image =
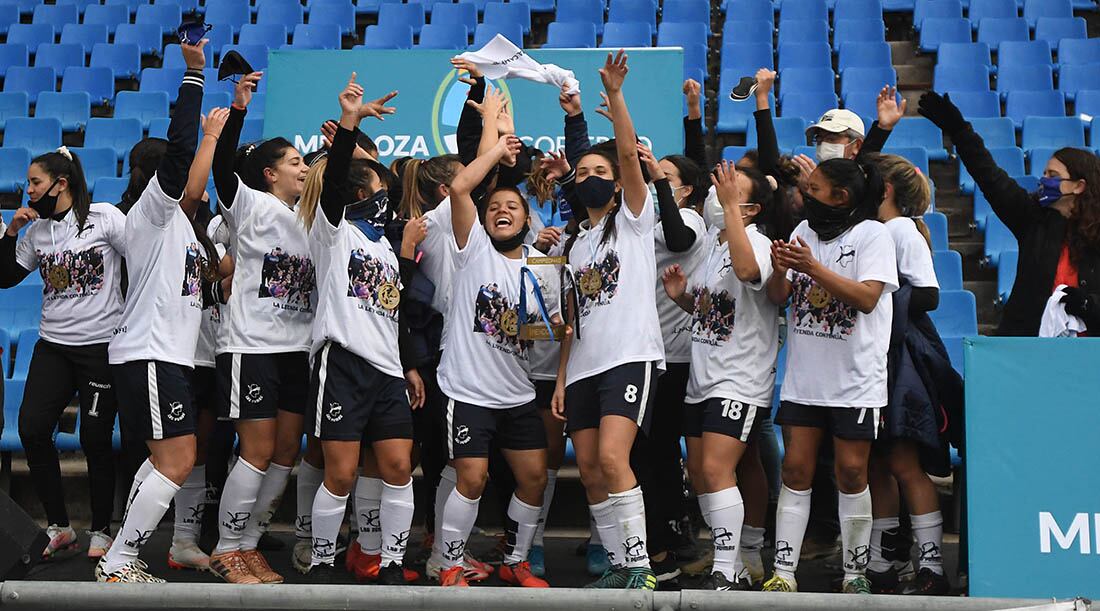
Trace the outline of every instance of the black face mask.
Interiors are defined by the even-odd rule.
[[[349,205],[345,209],[345,218],[354,224],[372,241],[378,241],[384,233],[384,229],[391,217],[389,206],[389,198],[386,190],[382,189],[369,197]]]
[[[494,248],[499,252],[508,252],[522,245],[529,232],[529,226],[525,224],[514,236],[501,240],[490,237],[491,242]]]
[[[615,193],[615,185],[614,181],[593,175],[589,175],[585,180],[576,182],[574,187],[577,197],[584,206],[588,208],[602,208],[611,200]]]
[[[45,219],[53,216],[56,207],[59,195],[51,195],[50,192],[57,184],[60,178],[54,180],[43,195],[36,200],[29,203],[29,207],[33,209],[39,216],[39,218]]]
[[[822,241],[827,242],[837,237],[864,219],[858,212],[858,209],[854,206],[839,208],[829,206],[803,192],[803,211],[810,227]]]

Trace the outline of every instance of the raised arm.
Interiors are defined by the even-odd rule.
[[[182,44],[181,48],[187,67],[180,87],[176,105],[171,118],[168,130],[168,144],[166,152],[157,170],[157,179],[161,188],[168,197],[178,200],[182,197],[190,168],[195,154],[204,84],[203,69],[205,65],[205,56],[203,50],[208,41],[204,39],[197,45]]]
[[[24,207],[16,211],[11,223],[0,237],[0,289],[10,288],[17,285],[32,271],[20,264],[17,252],[18,233],[22,227],[38,218],[37,213],[29,207]]]
[[[262,76],[263,72],[254,72],[241,78],[235,89],[234,98],[230,112],[215,149],[213,160],[213,176],[221,207],[230,208],[234,202],[238,185],[238,179],[234,171],[234,163],[244,120],[254,92]]]
[[[723,206],[727,244],[734,272],[740,281],[747,283],[757,283],[761,278],[761,272],[743,223],[740,206],[742,194],[736,183],[737,169],[732,163],[725,161],[718,165],[711,176],[719,201]]]
[[[706,156],[706,149],[703,131],[702,96],[700,84],[692,79],[688,79],[683,86],[683,90],[688,106],[688,112],[683,121],[685,141],[684,155],[697,163],[700,167],[705,168],[709,166]]]
[[[211,170],[214,152],[216,146],[230,112],[228,108],[213,108],[202,121],[203,136],[190,168],[181,206],[186,214],[192,215],[201,204]]]
[[[450,201],[452,216],[452,225],[455,241],[460,250],[465,248],[473,225],[478,221],[477,209],[471,196],[473,191],[496,165],[501,162],[512,163],[521,146],[519,139],[513,136],[499,139],[497,143],[487,154],[478,157],[453,179],[450,189]]]
[[[628,71],[627,55],[621,48],[617,54],[609,53],[604,67],[599,70],[607,94],[609,111],[612,117],[620,174],[620,179],[624,192],[624,202],[634,216],[639,216],[643,211],[648,191],[641,169],[636,145],[637,136],[621,89]]]
[[[463,164],[468,165],[476,158],[483,127],[480,113],[472,106],[468,104],[463,106],[456,129],[456,138],[458,153]],[[467,94],[467,102],[482,103],[486,89],[486,82],[473,63],[456,57],[451,60],[451,64],[460,72],[466,72],[467,76],[458,78],[462,82],[468,84],[470,88]]]
[[[757,87],[755,91],[756,107],[754,114],[754,121],[757,137],[758,168],[763,174],[778,176],[780,156],[770,105],[769,95],[773,88],[777,72],[762,67],[756,74]]]
[[[639,141],[636,145],[641,161],[645,163],[656,190],[658,208],[665,245],[672,252],[684,252],[690,249],[698,237],[692,229],[687,227],[681,215],[681,211],[675,201],[669,180],[653,155],[651,150]]]

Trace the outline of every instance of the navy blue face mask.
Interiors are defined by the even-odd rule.
[[[389,208],[389,198],[386,190],[382,189],[369,197],[349,205],[345,209],[345,219],[360,229],[366,237],[372,241],[377,242],[384,234],[386,224],[390,221],[391,215]]]
[[[1061,185],[1064,179],[1057,177],[1041,177],[1039,181],[1039,194],[1038,203],[1042,206],[1047,207],[1057,202],[1065,195],[1061,190]]]

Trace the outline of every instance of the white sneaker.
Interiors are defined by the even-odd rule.
[[[135,560],[128,563],[119,569],[108,574],[104,569],[106,562],[106,558],[102,558],[97,564],[95,571],[95,577],[97,582],[106,583],[167,583],[164,579],[158,578],[152,575],[147,572],[147,566],[142,560]]]
[[[299,539],[295,544],[292,555],[292,562],[294,569],[303,575],[308,574],[311,566],[312,554],[312,543],[310,539]]]
[[[89,559],[97,560],[103,557],[107,552],[113,543],[113,539],[105,531],[89,531],[90,540],[87,555]]]
[[[70,526],[61,527],[52,523],[47,527],[46,532],[50,540],[42,554],[44,559],[48,559],[52,558],[60,552],[73,551],[78,549],[77,535],[74,529]]]
[[[197,545],[193,540],[187,540],[174,539],[168,553],[168,567],[175,569],[187,569],[205,571],[209,569],[210,558]]]

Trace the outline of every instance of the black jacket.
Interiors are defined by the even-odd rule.
[[[1055,209],[1040,206],[1035,198],[998,166],[986,148],[982,139],[968,123],[960,133],[950,134],[959,158],[973,177],[998,217],[1016,237],[1019,247],[1019,255],[1016,278],[1010,297],[1005,305],[997,334],[1003,336],[1037,336],[1043,311],[1052,292],[1059,259],[1067,235],[1068,219]],[[1093,300],[1100,299],[1100,254],[1093,253],[1078,267],[1079,287],[1091,294]]]

